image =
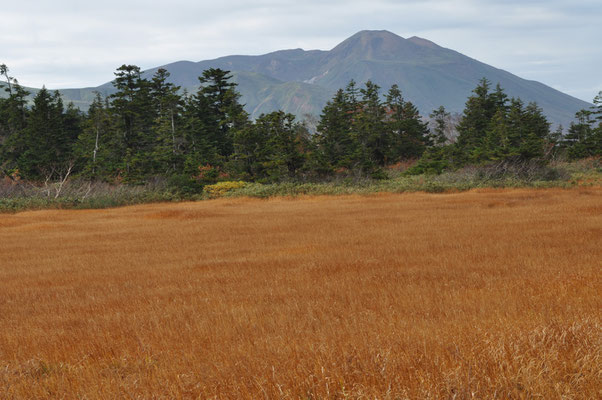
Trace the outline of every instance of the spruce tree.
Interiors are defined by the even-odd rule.
[[[236,84],[229,81],[232,77],[229,71],[211,68],[205,71],[199,79],[201,85],[196,94],[186,100],[184,108],[184,137],[185,155],[184,170],[188,173],[192,173],[197,170],[199,166],[208,164],[216,166],[223,166],[234,150],[234,137],[238,131],[245,131],[249,122],[248,115],[239,102],[240,95],[236,90]]]
[[[211,68],[203,72],[203,75],[199,79],[201,86],[197,95],[204,98],[209,114],[205,127],[211,145],[214,146],[222,157],[226,158],[233,152],[233,132],[242,127],[248,122],[248,116],[239,102],[240,95],[235,89],[238,84],[231,82],[232,76],[229,71]]]
[[[215,165],[222,163],[216,146],[211,139],[211,135],[207,132],[215,125],[211,123],[212,119],[212,114],[209,108],[209,103],[207,98],[197,93],[196,95],[190,96],[184,98],[183,113],[184,137],[183,143],[184,173],[189,174],[194,174],[200,166],[208,164]]]
[[[398,85],[393,85],[390,89],[386,97],[386,104],[387,114],[386,129],[390,136],[391,146],[389,161],[393,162],[417,158],[421,156],[428,146],[432,144],[430,137],[427,123],[423,122],[418,110],[411,102],[404,99]]]
[[[567,149],[567,153],[570,159],[579,159],[597,155],[601,155],[600,138],[599,129],[594,128],[595,120],[592,111],[583,109],[577,112],[575,117],[578,121],[570,125],[567,136],[566,134],[563,144]]]
[[[140,67],[133,65],[121,65],[115,74],[116,78],[113,83],[117,91],[111,97],[111,110],[116,118],[118,129],[121,133],[123,145],[118,147],[122,152],[119,156],[121,163],[120,169],[123,176],[127,181],[136,182],[142,181],[152,168],[152,157],[154,141],[152,127],[156,116],[152,104],[150,81],[141,77]]]
[[[4,90],[8,93],[8,98],[0,98],[0,167],[10,176],[17,166],[16,161],[24,150],[23,143],[23,137],[29,113],[26,106],[27,102],[27,97],[30,93],[20,86],[17,80],[9,75],[9,70],[7,66],[3,64],[0,67],[0,75],[4,77],[6,82]]]
[[[505,139],[501,146],[506,157],[518,157],[520,154],[520,148],[521,144],[526,138],[527,134],[524,123],[525,117],[524,104],[521,99],[512,98],[511,100],[507,115],[506,122],[507,122]]]
[[[380,99],[380,87],[372,82],[368,80],[360,91],[362,96],[358,112],[355,112],[352,123],[353,132],[359,145],[354,158],[364,172],[371,173],[375,168],[384,166],[388,160],[390,144],[389,136],[385,127],[385,110]]]
[[[169,171],[175,173],[181,170],[182,159],[180,151],[183,139],[182,137],[180,123],[182,111],[182,98],[178,93],[181,88],[167,81],[170,75],[167,70],[160,68],[153,77],[151,83],[151,93],[154,112],[156,118],[153,124],[153,136],[154,140],[152,156],[154,163],[153,168],[156,173],[161,173],[165,174]]]
[[[232,157],[232,163],[240,176],[246,179],[270,182],[297,178],[299,173],[303,169],[306,159],[307,149],[309,145],[309,134],[302,124],[295,122],[295,116],[281,111],[277,111],[267,114],[262,114],[255,122],[236,132],[234,143],[235,152]]]
[[[440,107],[432,112],[429,116],[433,121],[434,126],[431,133],[431,136],[433,144],[439,146],[443,145],[447,142],[447,138],[446,133],[449,128],[450,113],[447,112],[444,106],[440,106]]]
[[[58,92],[52,94],[43,87],[35,97],[29,118],[22,137],[23,152],[19,156],[17,163],[18,167],[24,177],[35,180],[51,180],[59,178],[72,169],[74,161],[73,147],[79,132],[79,113],[71,107],[65,115],[63,103]]]
[[[490,87],[490,82],[484,77],[473,91],[473,95],[468,98],[462,117],[457,127],[459,135],[457,142],[459,148],[463,151],[467,158],[474,161],[479,159],[483,151],[484,140],[491,120],[497,110],[495,105],[499,106],[501,96],[498,92],[493,98],[489,91]]]
[[[598,122],[598,126],[594,130],[593,138],[592,143],[592,154],[598,156],[602,156],[602,91],[600,91],[593,101],[595,105],[594,108],[594,116]]]
[[[481,151],[480,155],[475,157],[476,159],[483,160],[489,160],[494,161],[501,160],[508,156],[507,150],[508,146],[508,133],[509,127],[506,114],[503,109],[498,109],[492,118],[492,119],[486,132],[483,148],[475,149],[475,151]]]
[[[536,103],[530,102],[525,109],[523,121],[525,136],[519,147],[519,152],[522,159],[529,159],[540,158],[544,156],[546,142],[550,136],[550,124],[543,114],[543,110],[538,107]]]
[[[602,123],[602,91],[600,91],[593,100],[594,106],[591,107],[596,120]]]
[[[305,142],[307,138],[306,133],[301,125],[295,122],[295,116],[281,111],[277,111],[269,114],[260,116],[255,123],[257,128],[267,139],[265,143],[267,156],[264,164],[266,169],[266,173],[272,181],[282,180],[283,178],[291,179],[295,177],[304,164],[305,158],[302,150],[305,146]]]
[[[86,117],[82,125],[82,131],[78,138],[75,150],[76,155],[80,165],[82,175],[90,179],[106,179],[114,177],[120,165],[120,160],[117,156],[123,152],[119,149],[124,145],[115,127],[114,119],[110,114],[108,101],[102,98],[100,93],[96,92],[95,97],[89,109]]]
[[[339,89],[332,99],[326,105],[322,111],[321,117],[317,129],[317,133],[315,137],[321,157],[325,165],[319,168],[332,171],[342,168],[352,168],[354,154],[358,145],[355,137],[351,136],[351,128],[353,115],[357,107],[357,100],[349,99],[353,94],[346,93],[343,89]]]
[[[265,133],[256,123],[248,124],[241,129],[238,129],[234,134],[234,152],[230,161],[230,167],[241,179],[254,181],[266,176],[265,169],[265,163],[268,157],[267,146],[268,138]]]
[[[491,100],[492,106],[495,112],[502,111],[502,113],[506,113],[508,110],[508,104],[509,100],[508,96],[504,91],[504,90],[498,82],[494,91],[489,95]]]

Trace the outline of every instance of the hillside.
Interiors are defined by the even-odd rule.
[[[321,109],[338,88],[345,87],[352,78],[361,84],[370,79],[382,87],[384,93],[393,84],[397,83],[403,91],[405,98],[413,102],[424,116],[443,104],[450,112],[462,112],[467,97],[483,76],[495,84],[499,82],[510,97],[519,97],[526,102],[536,101],[552,123],[567,126],[572,121],[576,111],[591,105],[538,82],[524,79],[418,37],[406,39],[387,31],[362,31],[347,39],[329,51],[295,49],[278,51],[264,55],[254,56],[235,55],[197,62],[181,61],[161,66],[170,72],[172,82],[191,92],[198,87],[198,76],[209,67],[226,69],[232,71],[242,96],[242,100],[252,117],[278,109],[301,116],[305,114],[319,115]],[[105,95],[113,90],[110,82],[96,88],[72,89],[61,90],[65,100],[72,101],[78,106],[85,108],[96,90]],[[149,79],[159,67],[143,72]]]

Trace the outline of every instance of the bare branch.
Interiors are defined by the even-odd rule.
[[[63,178],[59,180],[59,182],[55,185],[55,189],[56,193],[54,197],[55,199],[58,198],[65,183],[69,177],[72,171],[73,165],[74,167],[74,162],[70,161],[66,172]]]

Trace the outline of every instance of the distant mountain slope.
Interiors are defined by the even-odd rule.
[[[70,102],[74,104],[74,106],[87,111],[95,96],[95,92],[98,91],[101,95],[106,97],[109,94],[114,92],[114,90],[110,84],[105,89],[104,86],[94,88],[68,89],[60,89],[59,91],[65,103],[66,104]],[[28,98],[31,102],[35,96],[39,92],[39,88],[24,87],[24,89],[30,93]],[[6,84],[5,82],[0,82],[0,98],[6,98],[8,95],[5,90]],[[50,91],[54,93],[54,90]]]
[[[361,85],[369,79],[381,86],[384,94],[392,84],[398,84],[402,90],[405,98],[413,102],[423,115],[428,115],[433,109],[443,105],[451,112],[461,112],[468,97],[483,76],[495,85],[498,81],[510,97],[519,97],[526,102],[536,101],[552,123],[568,126],[579,109],[588,108],[591,104],[575,98],[535,81],[529,81],[418,37],[406,39],[387,31],[362,31],[347,39],[329,51],[284,50],[257,56],[229,56],[199,62],[181,61],[162,66],[171,73],[171,81],[193,93],[198,87],[198,78],[202,71],[211,67],[231,70],[246,109],[253,116],[279,109],[299,115],[310,114],[318,116],[321,110],[337,89],[345,87],[352,78]],[[91,101],[94,89],[105,95],[114,91],[110,82],[97,88],[67,89],[61,91],[66,100],[73,100],[76,105],[84,107]],[[150,78],[159,67],[145,71],[145,76]]]
[[[305,114],[319,115],[323,107],[332,95],[332,91],[321,86],[295,81],[284,81],[252,71],[232,68],[233,81],[238,85],[237,89],[241,94],[241,103],[245,105],[246,110],[254,119],[262,114],[281,109],[301,117]],[[216,68],[229,69],[222,63],[212,63],[208,62],[196,63],[185,61],[175,63],[164,66],[171,74],[169,81],[193,93],[198,89],[199,85],[198,77],[208,68]],[[99,87],[106,93],[112,93],[114,90],[110,82]],[[160,67],[144,71],[143,76],[149,79]]]

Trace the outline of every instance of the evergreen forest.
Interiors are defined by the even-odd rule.
[[[0,72],[7,97],[0,99],[0,167],[5,179],[25,181],[40,185],[75,178],[87,181],[137,185],[161,178],[172,188],[183,193],[198,193],[206,185],[222,181],[267,182],[323,182],[342,176],[352,178],[387,179],[386,169],[403,162],[414,161],[405,174],[437,174],[471,165],[534,163],[542,165],[557,159],[573,160],[600,156],[602,152],[602,91],[593,101],[594,107],[579,111],[568,129],[553,129],[536,103],[524,104],[519,98],[509,98],[501,87],[483,79],[474,89],[457,121],[453,122],[445,108],[440,107],[424,118],[396,84],[386,91],[369,81],[361,87],[353,81],[339,90],[323,109],[317,124],[311,126],[282,111],[263,114],[253,121],[246,113],[229,71],[211,68],[202,72],[197,93],[188,93],[169,82],[169,72],[160,68],[150,80],[142,78],[140,67],[125,64],[116,70],[113,83],[117,91],[105,99],[98,94],[88,111],[82,112],[71,104],[65,105],[58,93],[42,88],[29,105],[26,99],[28,93],[10,74],[6,65],[0,65]]]

